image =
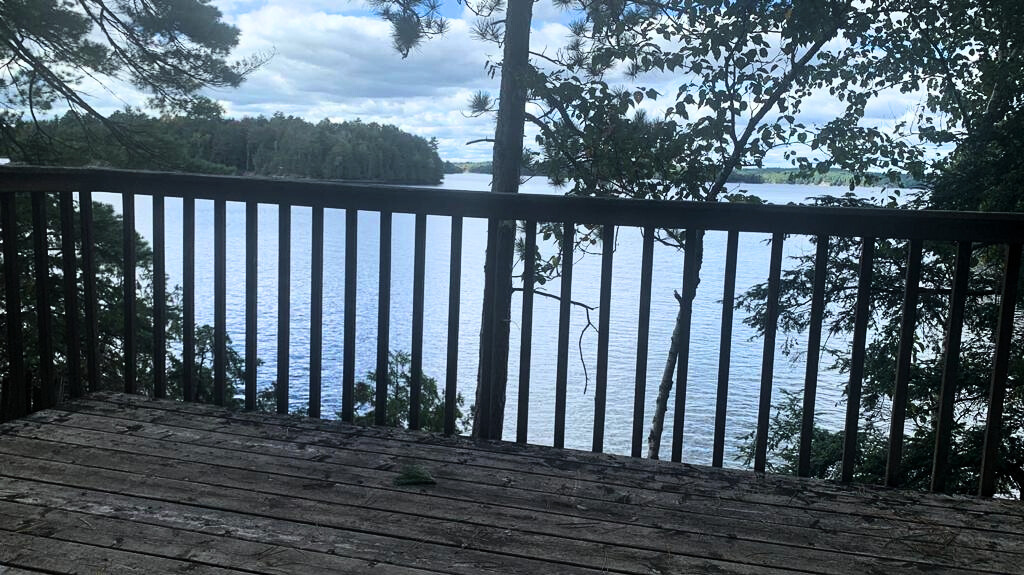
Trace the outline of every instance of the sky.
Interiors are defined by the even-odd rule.
[[[390,124],[425,138],[437,137],[441,158],[453,161],[485,161],[492,157],[488,143],[466,144],[470,141],[493,136],[493,117],[470,117],[467,112],[470,95],[481,90],[497,95],[499,79],[488,77],[488,63],[500,58],[500,47],[471,37],[470,29],[476,18],[454,0],[442,0],[451,28],[443,37],[429,39],[405,59],[392,47],[389,26],[358,0],[213,0],[228,22],[240,28],[240,40],[233,57],[241,58],[261,53],[273,53],[273,57],[238,88],[211,90],[205,94],[219,102],[229,117],[268,115],[278,112],[316,122],[326,118],[337,122],[352,120]],[[565,24],[569,17],[548,0],[535,3],[530,50],[550,53],[562,46],[570,34]],[[884,126],[908,115],[920,100],[920,95],[892,93],[870,104],[865,121]],[[110,112],[128,105],[141,106],[146,97],[122,86],[114,90],[95,89],[91,91],[100,110]],[[823,92],[806,100],[800,120],[811,125],[832,119],[843,106]],[[768,156],[766,166],[786,166],[780,150]],[[674,93],[671,78],[662,78],[654,86],[664,93]],[[665,103],[650,103],[655,114]]]
[[[392,124],[424,138],[437,137],[441,157],[450,161],[485,161],[492,157],[489,143],[465,144],[469,141],[493,136],[493,117],[470,117],[467,110],[471,94],[481,90],[497,95],[499,78],[487,75],[488,63],[501,59],[499,46],[473,38],[470,31],[476,18],[454,0],[444,0],[445,16],[449,18],[450,29],[444,36],[430,39],[404,59],[391,45],[390,26],[357,0],[328,1],[324,0],[213,0],[224,14],[224,19],[241,29],[236,55],[273,52],[273,58],[238,88],[209,94],[223,105],[228,116],[269,115],[279,110],[314,122],[327,118],[333,121],[355,120]],[[568,36],[568,29],[561,23],[567,16],[546,0],[535,5],[531,49],[558,48]]]

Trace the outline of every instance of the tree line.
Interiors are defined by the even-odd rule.
[[[103,121],[71,111],[60,117],[42,121],[18,120],[12,123],[8,138],[0,140],[0,156],[10,157],[12,161],[40,165],[95,165],[131,169],[160,169],[204,173],[347,180],[366,180],[408,184],[437,185],[443,180],[444,164],[437,153],[437,142],[407,133],[395,126],[354,120],[337,123],[326,119],[314,124],[300,118],[277,113],[268,118],[264,116],[235,119],[222,117],[214,103],[202,113],[154,116],[130,110],[114,113]],[[116,133],[105,128],[104,123],[117,125]]]

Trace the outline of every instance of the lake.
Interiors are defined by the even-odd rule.
[[[683,460],[706,465],[711,461],[726,233],[708,232],[699,293],[694,304]],[[620,228],[614,257],[605,448],[611,454],[630,451],[642,242],[639,228]],[[329,209],[325,212],[323,352],[323,414],[331,417],[341,407],[345,212]],[[292,208],[290,362],[291,405],[302,406],[308,399],[311,230],[311,208]],[[736,465],[742,438],[755,428],[763,342],[736,312],[734,317],[730,390],[726,434],[726,463]],[[443,384],[446,374],[447,316],[450,234],[448,217],[428,216],[424,372]],[[487,221],[467,219],[464,227],[458,385],[468,407],[474,399]],[[529,429],[529,442],[550,445],[553,437],[558,301],[538,296],[535,301]],[[591,447],[597,330],[587,330],[584,311],[574,306],[572,319],[565,447],[587,449]],[[681,287],[683,258],[680,251],[655,243],[646,419],[650,420],[678,306],[672,293]],[[269,387],[276,377],[277,313],[277,206],[259,206],[258,310],[259,388]],[[358,380],[374,369],[376,350],[379,216],[375,213],[359,214],[356,372]],[[411,335],[414,216],[395,213],[393,223],[391,321],[391,350],[410,350]],[[239,353],[244,355],[245,204],[227,203],[227,331]],[[196,202],[196,322],[213,324],[213,201]],[[736,295],[767,279],[770,248],[767,234],[740,234]],[[825,427],[839,428],[843,416],[842,393],[845,377],[833,371],[821,372],[815,413]],[[181,199],[166,199],[167,271],[171,286],[182,284]],[[596,306],[599,298],[600,255],[576,255],[572,299]],[[805,339],[798,339],[798,358],[780,353],[785,339],[779,336],[773,396],[777,400],[783,390],[799,390],[803,384]],[[515,438],[521,296],[514,296],[505,439]],[[742,187],[772,203],[802,202],[810,196],[844,193],[845,189],[813,186],[747,184]],[[440,189],[488,190],[490,175],[449,174]],[[152,239],[151,197],[136,197],[137,229],[145,238]],[[788,237],[784,248],[787,257],[814,252],[807,237]],[[523,193],[562,193],[537,177],[523,186]],[[120,195],[95,194],[93,198],[120,206]],[[668,453],[672,435],[669,422],[663,438],[663,453]],[[558,295],[558,281],[543,286],[545,290]],[[555,246],[541,242],[543,253],[551,254]],[[671,399],[666,421],[672,422]]]

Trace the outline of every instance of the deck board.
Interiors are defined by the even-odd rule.
[[[427,573],[919,573],[924,572],[1019,573],[1024,562],[1024,512],[1018,502],[947,497],[870,487],[839,486],[825,482],[497,442],[472,442],[465,439],[280,416],[231,412],[223,409],[109,394],[95,395],[0,426],[0,549],[0,568],[68,573],[102,565],[102,572],[179,571],[221,573],[373,572],[416,575]],[[430,472],[436,485],[398,486],[394,480],[410,464]]]

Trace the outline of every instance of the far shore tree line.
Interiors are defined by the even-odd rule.
[[[795,168],[783,168],[779,167],[767,168],[750,167],[735,170],[727,179],[727,184],[796,184],[850,187],[861,180],[854,173],[847,170],[831,169],[822,174],[816,172],[809,174]],[[445,173],[458,173],[491,174],[493,170],[493,162],[453,162],[445,161]],[[524,162],[520,172],[522,177],[547,177],[540,166]],[[907,188],[921,188],[925,184],[906,173],[897,177],[898,186]],[[886,182],[887,175],[878,172],[867,174],[869,182]]]
[[[325,119],[314,124],[300,118],[277,113],[269,117],[223,118],[216,103],[205,101],[202,110],[183,115],[153,117],[138,111],[121,111],[108,116],[105,121],[115,123],[120,131],[112,133],[97,119],[69,111],[59,118],[34,121],[22,119],[11,124],[8,139],[0,140],[0,155],[17,162],[40,165],[84,165],[136,169],[159,169],[203,173],[342,180],[357,180],[426,185],[439,184],[443,178],[444,164],[438,155],[437,142],[407,133],[395,126],[355,121],[334,122]],[[127,146],[121,141],[127,137],[131,144]]]

